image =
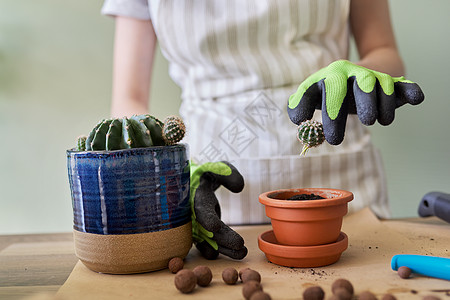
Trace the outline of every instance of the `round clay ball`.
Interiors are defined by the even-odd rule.
[[[325,294],[323,290],[320,286],[310,286],[312,287],[308,287],[303,293],[303,299],[306,300],[323,300],[325,295]]]
[[[175,274],[180,270],[183,269],[184,265],[184,264],[183,260],[179,257],[175,257],[169,260],[168,267],[171,272]]]
[[[224,269],[222,273],[222,278],[225,283],[229,285],[233,285],[237,282],[238,278],[238,273],[236,269],[231,267],[227,267],[229,268]]]
[[[246,281],[248,282],[244,283],[242,291],[244,298],[248,300],[252,295],[254,293],[258,291],[262,291],[263,289],[261,284],[257,281],[252,280],[250,281]]]
[[[250,300],[271,300],[271,299],[270,295],[262,291],[256,291],[251,295]]]
[[[239,270],[239,274],[237,275],[239,275],[239,279],[243,280],[242,279],[242,274],[246,271],[251,269],[247,267]]]
[[[352,295],[354,294],[354,290],[353,286],[349,280],[342,278],[338,278],[340,279],[335,280],[332,285],[332,293],[335,294],[335,291],[340,288],[344,288],[345,289]]]
[[[260,274],[256,271],[252,269],[247,269],[242,272],[241,277],[242,282],[245,283],[249,281],[254,281],[261,282],[261,278]]]
[[[334,289],[334,296],[336,296],[336,299],[345,300],[351,300],[353,296],[346,288],[341,287]]]
[[[372,293],[369,291],[364,291],[360,293],[358,297],[359,300],[377,300],[376,296]]]
[[[174,281],[176,287],[180,292],[185,293],[189,293],[193,291],[197,283],[197,278],[193,271],[186,269],[182,269],[176,273]]]
[[[198,266],[193,269],[193,272],[197,278],[197,284],[200,286],[205,287],[209,285],[212,279],[212,273],[210,268],[206,266]]]
[[[398,268],[397,272],[400,278],[405,279],[409,278],[412,272],[410,268],[405,266],[402,266]]]
[[[396,300],[397,298],[391,294],[385,294],[382,298],[382,300]]]
[[[426,295],[428,296],[423,297],[423,300],[441,300],[441,298],[431,295]]]

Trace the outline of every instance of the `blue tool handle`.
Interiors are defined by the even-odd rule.
[[[418,212],[421,217],[435,216],[445,221],[450,223],[450,194],[447,194],[439,192],[431,192],[424,195],[419,205]]]
[[[413,273],[421,274],[426,276],[448,280],[450,280],[450,258],[439,257],[418,255],[414,255],[400,254],[393,257],[391,261],[391,266],[393,270],[398,270],[399,267],[404,266],[410,268]]]

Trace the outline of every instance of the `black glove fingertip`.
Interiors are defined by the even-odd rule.
[[[337,145],[341,144],[344,138],[347,118],[348,113],[347,112],[347,103],[345,99],[339,114],[336,119],[333,120],[329,117],[326,106],[326,102],[324,99],[322,109],[322,119],[324,134],[326,140],[329,144],[333,145]]]
[[[231,249],[223,247],[222,248],[219,244],[219,251],[220,253],[229,257],[233,259],[240,260],[241,260],[246,257],[247,253],[248,255],[248,250],[244,245],[242,248],[238,249]]]
[[[417,105],[423,102],[425,97],[423,92],[419,85],[415,83],[401,82],[397,82],[394,84],[395,94],[397,95],[396,106],[397,108],[407,103],[409,103],[413,105]]]
[[[230,163],[226,161],[222,161],[222,163],[227,164],[225,165],[229,166],[232,171],[231,175],[226,176],[221,182],[221,184],[227,188],[229,190],[234,193],[238,193],[242,191],[244,187],[244,179],[240,172],[238,171],[236,167]]]
[[[390,125],[394,120],[395,116],[396,103],[395,100],[396,96],[395,93],[388,95],[385,93],[379,84],[377,84],[377,94],[379,99],[378,104],[378,117],[377,119],[379,124],[386,126]]]
[[[378,114],[377,107],[377,90],[375,87],[371,92],[367,93],[361,90],[356,80],[354,80],[353,88],[353,92],[355,101],[356,108],[356,112],[362,124],[369,126],[374,124],[376,122]]]
[[[315,83],[306,90],[300,101],[298,105],[293,108],[287,107],[288,115],[290,119],[294,124],[298,125],[303,122],[312,118],[314,113],[316,109],[320,109],[320,101],[321,97],[322,91],[318,83]]]
[[[218,255],[219,255],[219,251],[214,249],[208,242],[204,241],[200,242],[195,245],[198,250],[199,250],[203,257],[209,260],[213,260],[217,259]]]

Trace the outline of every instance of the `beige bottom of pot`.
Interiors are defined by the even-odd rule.
[[[115,274],[125,274],[140,273],[154,271],[166,268],[170,259],[174,257],[179,257],[184,258],[188,253],[192,245],[192,233],[191,222],[175,228],[162,231],[138,234],[102,235],[82,232],[74,230],[74,236],[76,255],[86,267],[96,272]]]

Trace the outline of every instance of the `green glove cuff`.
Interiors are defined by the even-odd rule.
[[[198,243],[206,241],[216,250],[218,250],[217,242],[212,239],[214,235],[213,233],[205,229],[202,225],[197,222],[196,217],[194,206],[195,196],[196,191],[200,183],[200,179],[205,172],[209,172],[225,176],[231,175],[232,171],[230,167],[224,163],[220,162],[208,162],[201,165],[197,165],[191,162],[190,193],[191,216],[192,222],[192,234],[194,241]]]
[[[409,83],[414,83],[402,77],[392,77],[388,74],[375,71],[354,64],[346,60],[338,60],[308,77],[305,81],[301,83],[296,92],[290,96],[288,106],[291,110],[299,105],[300,101],[307,90],[314,84],[324,79],[326,98],[327,113],[331,120],[335,120],[338,116],[347,93],[347,80],[351,77],[355,77],[358,86],[364,93],[369,93],[374,90],[377,79],[385,95],[392,95],[394,91],[394,83],[398,82]]]

